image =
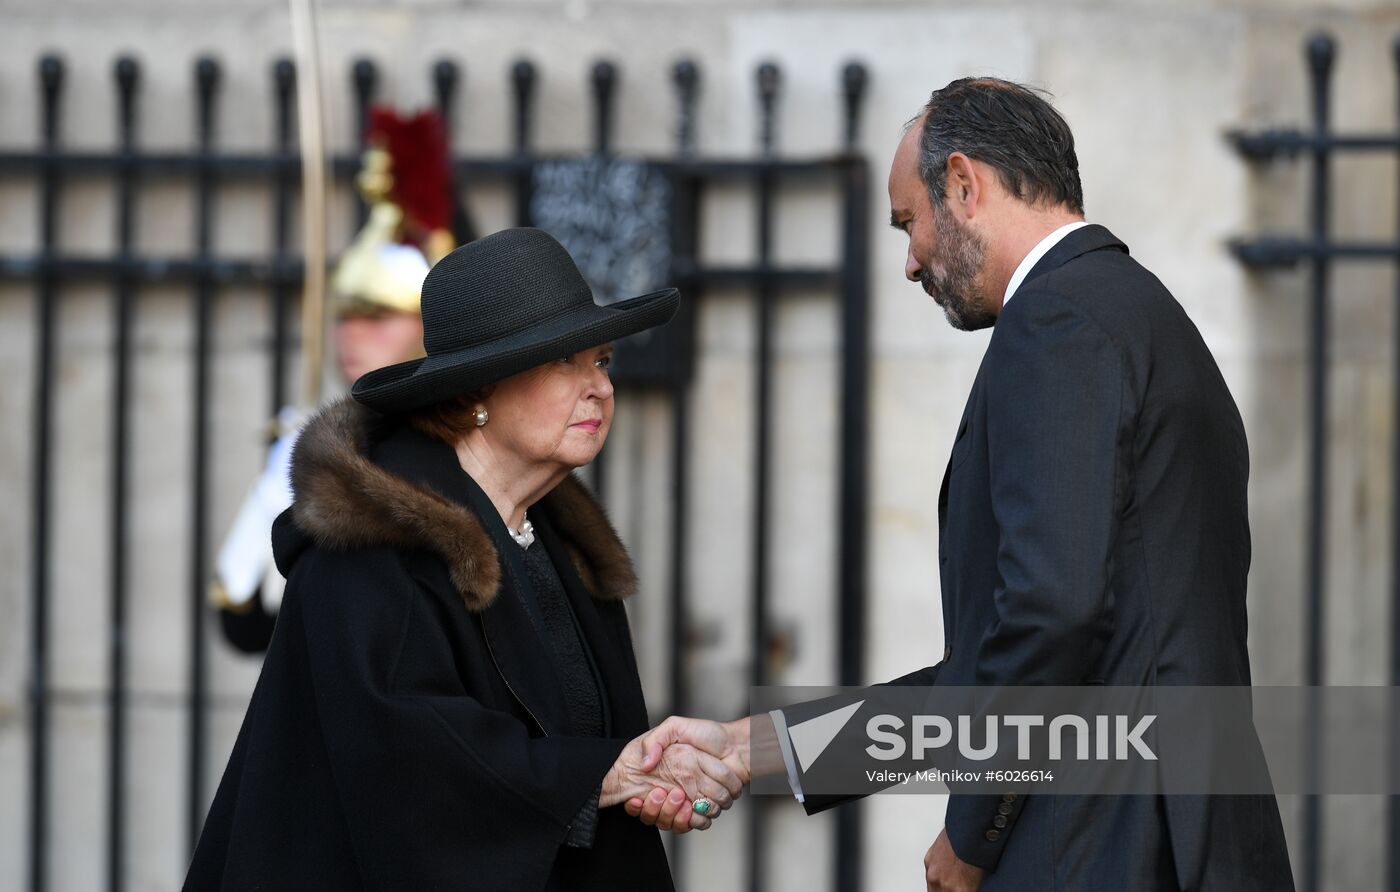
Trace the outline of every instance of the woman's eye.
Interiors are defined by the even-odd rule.
[[[563,363],[568,363],[572,362],[572,356],[562,356],[556,361]]]
[[[606,356],[598,359],[595,364],[600,368],[607,370],[610,366],[612,358],[611,356]]]

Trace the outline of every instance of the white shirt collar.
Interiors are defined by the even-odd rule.
[[[1058,228],[1046,236],[1028,253],[1015,270],[1008,284],[1003,300],[1003,307],[1009,301],[1039,260],[1066,236],[1072,232],[1089,224],[1085,221],[1075,221]]]

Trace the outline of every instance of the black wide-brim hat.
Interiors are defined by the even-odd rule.
[[[564,247],[541,229],[520,228],[501,231],[455,249],[432,267],[423,284],[421,305],[426,356],[365,373],[351,388],[354,399],[382,413],[402,413],[453,398],[552,360],[669,322],[679,305],[678,289],[669,288],[607,305],[596,304],[590,287]]]

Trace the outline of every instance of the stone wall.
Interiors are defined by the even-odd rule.
[[[1306,439],[1307,302],[1301,273],[1246,274],[1224,249],[1226,237],[1269,229],[1301,231],[1306,189],[1301,165],[1245,166],[1221,138],[1229,126],[1305,122],[1307,89],[1301,43],[1320,25],[1339,38],[1334,119],[1349,130],[1388,130],[1396,119],[1391,37],[1400,31],[1400,8],[1381,0],[1263,0],[920,2],[522,0],[323,4],[321,22],[334,140],[349,147],[348,62],[363,53],[381,64],[381,97],[405,106],[430,101],[427,65],[445,54],[465,65],[458,149],[491,153],[509,146],[507,65],[526,54],[541,68],[536,129],[540,149],[580,150],[591,132],[585,72],[599,56],[621,63],[616,146],[625,152],[668,153],[674,116],[669,64],[688,53],[704,66],[698,140],[702,153],[747,154],[757,142],[753,68],[771,58],[784,69],[780,149],[790,155],[829,153],[839,147],[839,67],[854,57],[869,65],[871,81],[860,145],[876,172],[870,219],[884,219],[883,177],[902,125],[935,87],[966,73],[992,73],[1048,88],[1076,132],[1090,220],[1110,226],[1183,302],[1219,360],[1246,420],[1252,447],[1251,655],[1257,683],[1286,684],[1302,680]],[[129,889],[174,890],[183,874],[190,319],[186,289],[143,290],[136,325],[132,588]],[[29,146],[37,139],[36,56],[55,49],[70,63],[63,138],[71,146],[103,149],[113,144],[112,59],[130,51],[143,61],[142,144],[178,148],[192,143],[192,58],[213,51],[226,66],[219,127],[222,146],[256,151],[271,144],[269,63],[291,49],[282,3],[155,0],[0,0],[0,145]],[[53,576],[53,889],[96,888],[104,875],[107,522],[111,301],[106,286],[65,288],[57,368]],[[871,234],[874,344],[867,681],[877,681],[935,661],[942,648],[935,555],[937,490],[960,410],[988,337],[951,331],[929,299],[902,278],[904,238],[883,228]],[[1326,675],[1331,683],[1387,682],[1393,281],[1385,266],[1346,265],[1334,273]],[[702,349],[694,405],[692,600],[695,620],[716,633],[696,654],[697,711],[727,719],[745,707],[752,312],[745,294],[707,294],[699,316]],[[834,431],[848,421],[836,396],[837,315],[830,298],[795,296],[779,307],[773,609],[777,623],[795,629],[797,650],[781,681],[816,685],[834,681],[833,578]],[[26,285],[0,284],[0,462],[0,632],[0,888],[19,888],[25,865],[33,303]],[[655,399],[624,396],[613,448],[637,473],[612,475],[609,496],[646,582],[633,608],[645,685],[660,704],[666,687],[666,407]],[[214,367],[212,511],[221,530],[259,464],[270,322],[262,295],[226,289],[218,296]],[[921,889],[921,856],[940,828],[942,801],[895,795],[866,804],[866,889]],[[1327,802],[1326,889],[1374,889],[1383,875],[1383,799],[1338,797]],[[1361,239],[1395,237],[1395,162],[1382,156],[1337,161],[1336,233]],[[788,803],[774,806],[773,888],[819,888],[826,873],[831,818],[807,819]],[[838,248],[834,196],[797,190],[779,202],[779,260],[827,262]],[[94,180],[66,190],[61,210],[63,250],[104,254],[112,248],[114,206],[110,186]],[[216,646],[210,790],[240,721],[258,666]],[[735,815],[687,845],[689,887],[731,888],[742,880],[744,822]],[[192,245],[192,199],[173,185],[145,192],[137,222],[141,250],[183,254]],[[224,189],[218,208],[218,250],[257,255],[269,247],[269,196],[258,189]],[[740,191],[719,191],[704,209],[703,249],[710,260],[747,259],[753,250],[752,201]],[[0,255],[29,254],[37,243],[37,196],[29,179],[0,178]],[[476,188],[472,205],[485,229],[509,225],[505,192]],[[348,239],[348,203],[338,195],[331,244]],[[1297,801],[1285,799],[1285,817],[1297,856]]]

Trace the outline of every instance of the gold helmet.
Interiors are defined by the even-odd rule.
[[[430,266],[456,246],[451,227],[456,201],[444,123],[437,111],[429,110],[405,117],[386,107],[378,106],[371,109],[362,169],[357,178],[357,187],[370,208],[367,221],[337,265],[332,276],[333,303],[337,317],[388,311],[419,313],[422,282]]]

